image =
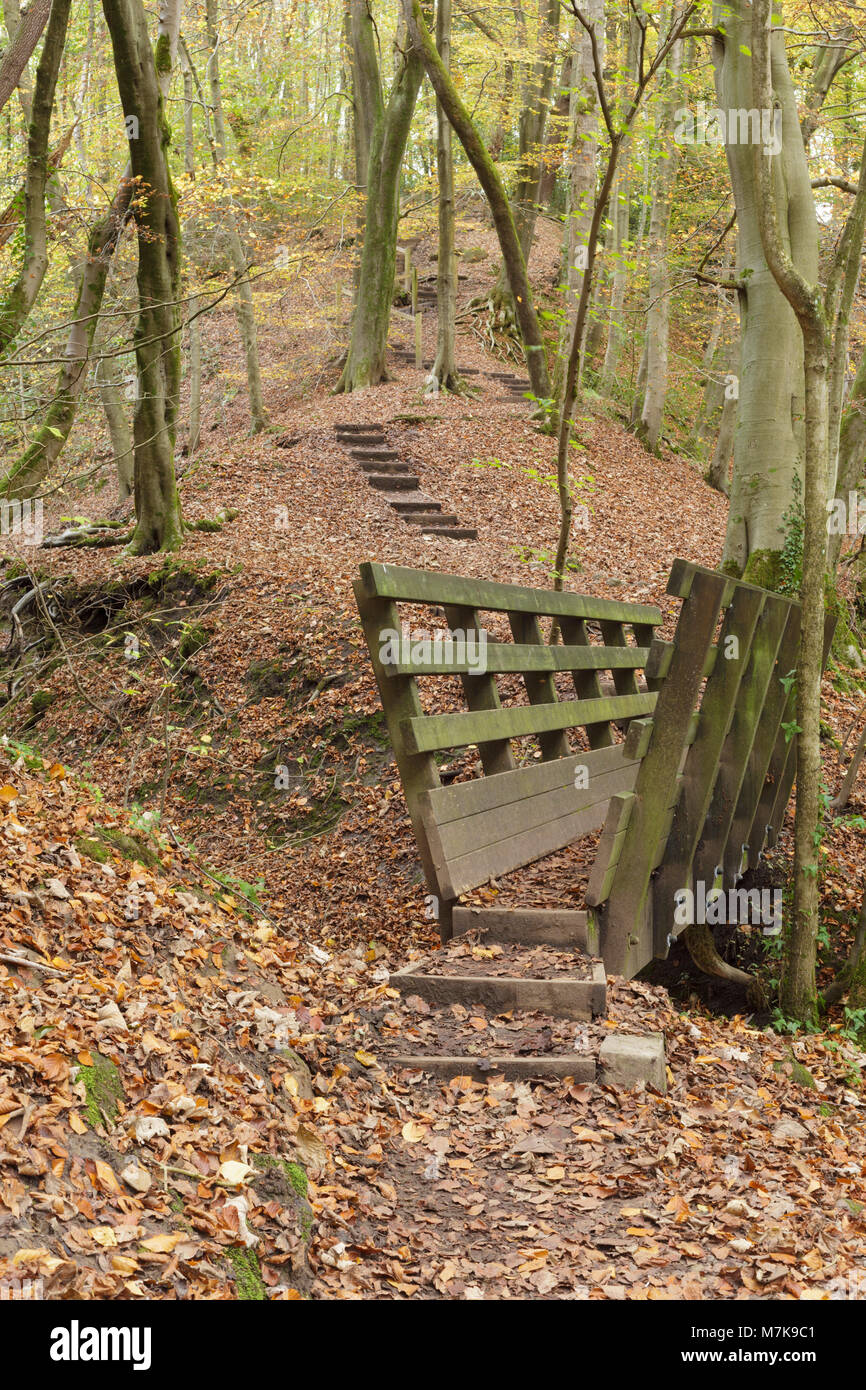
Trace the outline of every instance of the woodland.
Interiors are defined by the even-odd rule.
[[[589,1300],[596,1302],[840,1301],[866,1298],[866,809],[866,10],[848,0],[1,0],[0,97],[0,1297],[58,1301]],[[739,920],[667,926],[635,970],[607,971],[605,1005],[584,1019],[431,986],[445,956],[465,979],[569,974],[576,954],[547,939],[520,954],[479,930],[448,938],[413,800],[422,719],[436,726],[569,700],[584,716],[510,739],[429,740],[432,798],[567,758],[648,760],[661,739],[664,677],[685,645],[683,564],[743,608],[797,615],[790,650],[779,627],[760,694],[757,661],[711,757],[693,707],[666,834],[691,796],[712,830],[727,758],[747,727],[756,800],[789,765],[793,789],[747,880],[778,895],[781,931]],[[536,664],[427,683],[392,715],[370,633],[370,562],[380,575],[419,571],[520,588],[527,611],[504,635]],[[466,880],[460,909],[587,915],[603,847],[614,875],[629,823],[601,819],[568,843]],[[622,1035],[663,1040],[662,1072],[631,1085],[564,1065]],[[566,649],[602,641],[611,681],[571,670]],[[437,629],[475,621],[468,597],[435,609]],[[569,614],[572,595],[590,595],[603,637]],[[692,747],[719,781],[691,791]],[[722,657],[693,673],[707,700]],[[413,994],[395,976],[409,965],[429,982]],[[405,1052],[467,1067],[399,1065]]]

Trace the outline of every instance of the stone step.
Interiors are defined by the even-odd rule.
[[[458,522],[457,514],[449,513],[424,511],[426,512],[408,512],[405,518],[409,523],[426,528],[432,526],[456,526]]]
[[[590,979],[563,978],[533,979],[500,976],[442,975],[424,974],[411,965],[389,975],[389,984],[405,996],[417,995],[433,1005],[446,1006],[457,1003],[466,1006],[479,1004],[496,1013],[515,1009],[578,1020],[588,1020],[606,1013],[606,975],[603,962],[592,962]]]
[[[450,525],[436,526],[428,524],[421,527],[423,534],[439,535],[454,539],[469,540],[476,540],[478,536],[477,529]]]
[[[441,512],[441,503],[419,492],[413,496],[404,498],[395,498],[391,504],[399,513],[407,515],[419,512]]]
[[[367,474],[367,480],[376,490],[387,491],[409,491],[417,488],[419,481],[418,477],[410,474],[396,473],[392,474]]]
[[[584,910],[562,909],[514,909],[454,907],[452,921],[454,934],[458,935],[470,930],[477,929],[483,932],[485,941],[504,943],[522,943],[530,946],[543,944],[563,948],[573,947],[585,952],[588,948],[587,914]]]

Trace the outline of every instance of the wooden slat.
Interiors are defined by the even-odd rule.
[[[510,839],[524,832],[530,832],[549,821],[560,819],[565,822],[568,817],[609,798],[616,793],[632,789],[637,775],[637,762],[623,764],[589,780],[587,786],[575,787],[573,782],[529,796],[522,795],[515,790],[515,798],[511,802],[447,823],[438,823],[438,839],[445,858],[451,860],[502,840]]]
[[[577,766],[586,766],[589,783],[610,771],[634,760],[625,758],[624,746],[620,744],[609,748],[575,754],[554,762],[536,762],[513,771],[436,788],[423,799],[423,813],[432,815],[440,826],[511,803],[520,796],[532,796],[574,784]]]
[[[605,646],[559,646],[488,642],[484,650],[484,663],[487,673],[568,672],[577,670],[612,671],[623,668],[644,669],[650,649],[631,647],[621,649]],[[404,676],[469,674],[475,666],[467,660],[444,660],[444,646],[434,638],[415,644],[419,653],[407,662],[383,662],[386,674]]]
[[[589,906],[597,906],[604,902],[610,893],[630,817],[635,803],[634,791],[630,791],[612,796],[586,892],[586,900]]]
[[[611,696],[593,700],[566,701],[553,705],[524,706],[408,719],[402,723],[402,735],[407,749],[418,753],[463,747],[499,739],[520,737],[602,721],[625,720],[647,714],[653,710],[658,696],[653,693],[634,696]]]
[[[558,815],[544,823],[459,857],[449,859],[438,842],[436,825],[428,822],[427,835],[438,878],[447,888],[447,897],[454,897],[499,875],[505,874],[563,848],[573,840],[600,827],[604,821],[609,802],[607,797],[568,815]]]
[[[768,596],[749,587],[739,585],[725,614],[717,649],[722,653],[706,686],[700,708],[697,734],[685,758],[682,790],[667,840],[663,866],[654,883],[654,920],[658,934],[655,945],[657,955],[666,956],[676,892],[691,885],[691,868],[699,840],[706,844],[706,826],[719,770],[719,759],[735,714],[738,696],[746,673],[755,676],[755,662],[752,658],[752,641]],[[724,655],[732,642],[736,642],[736,658],[726,659]],[[781,636],[780,626],[775,645]]]
[[[797,764],[797,746],[795,737],[785,747],[785,756],[782,770],[777,779],[775,796],[768,814],[768,844],[774,845],[783,822],[795,779]],[[825,619],[824,644],[822,670],[828,658],[837,619],[835,614],[829,614]],[[787,722],[794,717],[795,699],[791,705],[791,711],[784,722]]]
[[[549,705],[558,702],[558,696],[552,672],[527,671],[524,675],[524,685],[531,705]],[[509,618],[514,642],[520,644],[532,644],[540,650],[547,650],[538,617],[532,614],[510,613]],[[542,759],[547,760],[566,757],[570,754],[570,745],[565,731],[560,729],[541,733],[538,738]]]
[[[498,712],[502,709],[497,685],[491,674],[485,672],[481,674],[463,674],[460,678],[463,691],[469,711]],[[501,736],[486,743],[479,751],[484,772],[488,775],[508,771],[516,768],[516,762],[507,737]],[[480,625],[477,613],[474,609],[460,606],[448,605],[445,610],[447,620],[452,630],[462,630],[467,634],[480,632]]]
[[[621,667],[612,667],[611,671],[615,689],[618,695],[631,695],[638,694],[639,690],[634,670]],[[601,627],[605,643],[609,647],[626,651],[635,650],[629,646],[624,628],[622,623],[603,621]]]
[[[790,607],[785,631],[767,691],[752,749],[745,772],[729,835],[724,864],[726,882],[734,882],[740,870],[757,864],[766,833],[766,823],[755,821],[765,788],[769,766],[789,698],[781,680],[795,668],[799,646],[801,609],[798,603]]]
[[[463,605],[492,611],[533,613],[537,615],[564,616],[594,620],[609,619],[616,621],[656,626],[662,622],[662,614],[656,606],[602,599],[587,595],[528,588],[430,571],[416,570],[397,566],[365,563],[360,566],[361,580],[367,594],[407,602]]]
[[[636,953],[643,954],[646,948],[635,935],[635,923],[646,922],[650,879],[667,826],[670,804],[682,763],[685,744],[703,678],[702,674],[728,584],[724,576],[710,572],[691,574],[676,631],[674,656],[668,676],[657,695],[653,737],[648,751],[640,765],[635,791],[636,798],[604,916],[603,945],[605,963],[610,972],[631,974]],[[678,568],[675,564],[670,583],[678,582]]]
[[[603,698],[597,671],[583,664],[572,668],[572,678],[577,698],[583,700],[595,700]],[[571,648],[580,648],[587,651],[593,650],[585,622],[581,619],[563,618],[559,624],[564,641]],[[586,735],[591,749],[595,749],[612,745],[615,741],[609,721],[586,724]]]

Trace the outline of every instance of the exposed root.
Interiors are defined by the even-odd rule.
[[[684,934],[685,942],[692,960],[697,967],[706,973],[743,986],[747,991],[750,1002],[757,1004],[760,1000],[762,992],[759,983],[755,977],[725,962],[718,954],[712,932],[707,924],[697,924],[686,927]]]

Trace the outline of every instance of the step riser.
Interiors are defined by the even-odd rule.
[[[367,478],[371,485],[378,490],[385,491],[392,491],[415,490],[420,482],[417,476],[399,474],[391,475],[368,474]]]
[[[382,463],[400,460],[400,454],[397,450],[379,449],[354,448],[350,451],[353,459],[360,462]]]
[[[378,1059],[389,1068],[413,1068],[445,1079],[457,1076],[469,1076],[478,1081],[485,1081],[494,1076],[504,1075],[507,1080],[543,1077],[573,1077],[577,1083],[593,1083],[597,1078],[597,1068],[594,1058],[579,1054],[565,1054],[552,1057],[499,1057],[487,1059],[472,1056],[458,1057],[414,1056],[408,1055]]]
[[[389,475],[409,475],[410,465],[404,462],[382,463],[360,462],[358,466],[365,474],[376,474],[382,476]]]
[[[456,526],[458,521],[456,514],[438,513],[410,513],[406,514],[406,520],[411,524],[423,527],[421,528],[443,526]]]
[[[462,528],[454,526],[432,526],[426,525],[421,528],[424,534],[444,536],[452,539],[469,540],[476,540],[478,536],[477,530],[470,528]]]
[[[484,934],[484,940],[503,944],[516,943],[531,945],[547,945],[587,951],[587,917],[585,912],[562,910],[513,910],[454,908],[452,921],[454,936],[479,928]]]
[[[446,1006],[457,1002],[465,1006],[480,1005],[496,1013],[514,1009],[545,1013],[578,1021],[587,1021],[604,1013],[606,1006],[606,983],[593,980],[546,980],[514,979],[484,976],[437,976],[400,972],[390,975],[389,984],[405,995],[417,995],[432,1004]]]
[[[420,502],[414,501],[406,501],[399,499],[395,499],[391,504],[401,515],[408,516],[433,512],[437,512],[441,509],[441,504],[429,501]]]

